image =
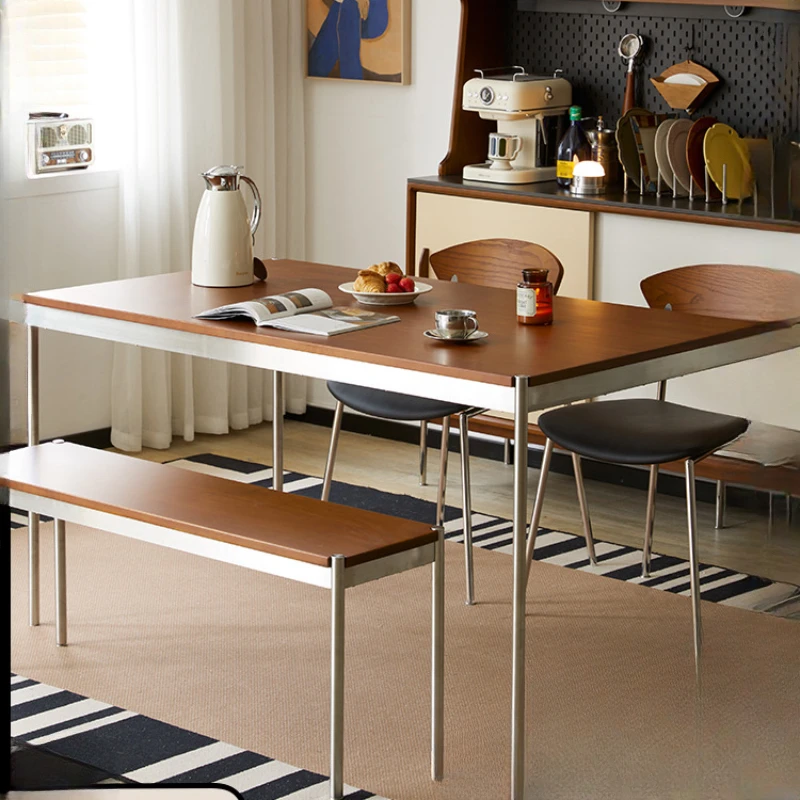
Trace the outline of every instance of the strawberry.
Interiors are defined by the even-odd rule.
[[[386,293],[401,293],[404,291],[398,283],[388,283],[386,289]]]
[[[392,284],[400,282],[404,276],[400,274],[396,273],[389,273],[385,276],[385,280],[387,284]]]
[[[409,277],[404,277],[399,281],[399,285],[404,292],[409,293],[415,291],[415,283],[413,279]]]

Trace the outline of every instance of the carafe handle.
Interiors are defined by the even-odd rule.
[[[240,179],[248,184],[252,192],[254,199],[254,207],[250,223],[251,236],[253,237],[253,241],[255,244],[255,234],[259,225],[261,216],[261,196],[254,182],[249,178],[241,174]]]

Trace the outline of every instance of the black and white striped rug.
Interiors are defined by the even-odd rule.
[[[690,594],[688,562],[676,557],[653,554],[650,578],[641,578],[642,550],[596,540],[597,566],[590,566],[582,535],[540,527],[536,542],[534,558],[539,561],[686,596]],[[750,610],[760,611],[793,618],[800,616],[800,588],[715,566],[700,564],[701,599]],[[435,514],[433,503],[407,495],[400,495],[334,481],[331,492],[333,502],[419,521],[433,521]],[[272,486],[272,469],[264,465],[211,454],[203,454],[171,462],[174,466],[267,487]],[[473,513],[473,544],[485,549],[511,555],[513,530],[511,520]],[[284,491],[319,498],[322,481],[318,478],[287,472],[284,477]],[[445,536],[448,541],[463,542],[463,516],[460,508],[448,506],[445,515]],[[26,525],[26,516],[12,513],[12,527]]]
[[[327,777],[117,707],[11,673],[11,738],[45,750],[63,758],[99,769],[123,782],[144,783],[199,784],[220,783],[235,789],[247,800],[328,800],[330,796]],[[384,799],[366,791],[346,786],[345,797],[349,800]]]

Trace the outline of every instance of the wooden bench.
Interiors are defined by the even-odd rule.
[[[420,523],[279,492],[113,453],[60,442],[23,448],[0,455],[0,485],[7,497],[0,498],[14,508],[55,518],[56,642],[66,646],[66,595],[65,522],[75,523],[331,590],[331,620],[330,785],[332,798],[342,798],[345,589],[432,563],[432,778],[441,780],[443,752],[443,678],[444,582],[443,531]]]

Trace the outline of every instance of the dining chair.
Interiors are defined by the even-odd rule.
[[[661,464],[683,461],[686,484],[689,553],[695,662],[698,669],[702,643],[695,487],[695,464],[743,435],[750,423],[743,418],[700,410],[666,401],[666,380],[659,383],[657,399],[626,399],[601,401],[555,409],[542,415],[537,422],[547,438],[527,542],[528,569],[532,560],[553,449],[556,445],[572,454],[585,538],[592,554],[593,539],[580,462],[581,457],[623,465],[648,465],[650,470],[641,576],[649,577],[658,470]],[[678,268],[650,276],[640,283],[646,301],[651,308],[753,321],[772,321],[800,317],[800,274],[759,267],[713,264],[703,264]]]
[[[462,405],[356,386],[339,382],[328,382],[328,388],[336,400],[332,431],[321,496],[322,500],[329,500],[334,467],[345,406],[373,417],[404,421],[419,421],[421,426],[420,483],[425,484],[427,457],[427,426],[430,421],[442,419],[442,437],[436,511],[436,526],[442,525],[445,505],[449,432],[451,416],[457,415],[459,419],[467,606],[474,604],[474,570],[472,552],[472,532],[468,426],[469,418],[486,410]],[[431,254],[425,249],[418,275],[427,278],[429,265],[433,267],[436,277],[448,281],[452,280],[491,287],[512,288],[519,282],[522,269],[534,268],[547,269],[556,293],[563,277],[563,265],[548,249],[534,243],[509,239],[486,239],[460,244]]]

